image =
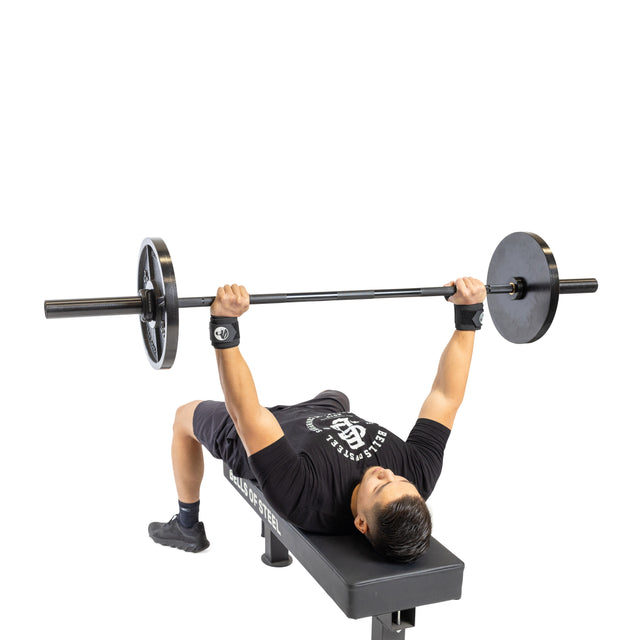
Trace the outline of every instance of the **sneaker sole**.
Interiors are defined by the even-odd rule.
[[[205,545],[199,545],[195,543],[188,544],[180,541],[157,539],[152,536],[150,536],[153,541],[158,544],[181,550],[188,552],[196,553],[207,549],[211,544],[207,541]]]

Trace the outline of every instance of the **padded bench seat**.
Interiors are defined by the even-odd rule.
[[[404,629],[414,625],[416,607],[461,598],[464,563],[432,537],[430,549],[414,563],[406,565],[386,561],[376,554],[363,536],[354,530],[354,535],[323,535],[304,532],[286,521],[273,510],[256,484],[248,480],[235,477],[226,464],[222,466],[226,478],[262,519],[265,542],[264,562],[273,566],[285,566],[291,562],[288,551],[298,560],[349,618],[373,617],[373,638],[380,639],[393,638],[399,640],[404,637]]]

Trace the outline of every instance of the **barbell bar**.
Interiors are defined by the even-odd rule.
[[[539,339],[548,329],[555,315],[559,294],[592,293],[598,289],[598,280],[591,278],[562,280],[558,277],[555,259],[548,246],[540,237],[533,233],[517,232],[506,237],[497,247],[491,260],[486,285],[489,309],[494,324],[502,336],[513,343],[528,343]],[[130,314],[139,316],[148,359],[155,369],[164,369],[172,367],[177,352],[179,308],[209,307],[216,296],[178,298],[173,264],[167,246],[161,238],[146,238],[141,245],[138,269],[138,296],[123,297],[47,300],[44,304],[45,315],[47,319],[61,318],[124,315]],[[250,304],[271,304],[297,302],[355,300],[409,297],[448,297],[456,294],[455,286],[434,287],[266,294],[250,294]]]
[[[311,292],[260,294],[250,295],[250,305],[300,302],[354,300],[411,297],[450,297],[456,293],[456,286],[444,286],[442,287],[342,291],[328,292]],[[143,303],[141,296],[75,299],[45,301],[45,314],[47,319],[120,315],[138,315],[142,313]],[[559,294],[594,293],[598,286],[597,280],[590,278],[585,279],[564,279],[559,281]],[[193,308],[211,305],[215,299],[215,295],[208,297],[178,297],[178,308]],[[517,294],[519,287],[514,283],[500,285],[486,285],[487,294]]]

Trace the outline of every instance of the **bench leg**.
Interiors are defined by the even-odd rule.
[[[371,640],[404,640],[405,636],[405,629],[415,627],[415,608],[372,617],[372,633]]]
[[[292,563],[292,559],[288,553],[288,549],[284,546],[273,532],[269,528],[264,526],[264,522],[262,522],[262,535],[265,539],[265,552],[261,558],[264,563],[272,567],[284,567],[288,566]]]

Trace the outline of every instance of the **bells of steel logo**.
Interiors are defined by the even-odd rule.
[[[347,443],[351,450],[357,450],[365,445],[363,438],[366,433],[366,428],[357,422],[353,422],[349,417],[342,417],[333,420],[329,428],[335,430],[338,434],[339,438]]]
[[[214,334],[215,339],[221,342],[224,342],[228,340],[230,333],[227,327],[220,326],[215,329]]]
[[[351,413],[338,413],[307,418],[306,427],[314,433],[325,435],[325,441],[341,455],[349,460],[358,461],[371,458],[381,447],[387,436],[387,432],[381,429],[377,424],[365,421]]]

